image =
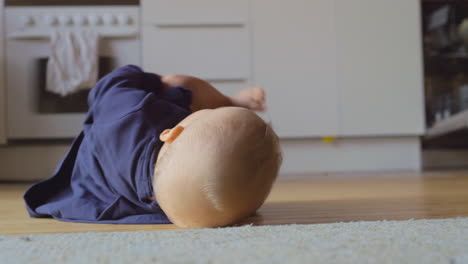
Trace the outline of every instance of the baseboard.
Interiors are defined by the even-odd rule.
[[[17,181],[31,181],[43,179],[50,177],[57,165],[67,152],[69,148],[68,144],[24,144],[20,145],[5,146],[0,148],[0,180]]]
[[[290,139],[282,140],[283,158],[283,164],[280,175],[290,175],[316,173],[339,172],[406,171],[417,171],[421,170],[421,161],[420,138],[416,137],[396,137],[354,138],[339,139],[332,143],[325,143],[320,140],[312,139]]]
[[[427,170],[455,169],[464,169],[468,168],[468,150],[464,149],[427,149],[422,152],[422,164],[424,169]]]
[[[340,139],[332,143],[325,143],[319,140],[311,139],[287,139],[281,140],[283,155],[283,165],[280,172],[283,178],[289,175],[335,172],[359,172],[382,171],[417,171],[421,169],[421,161],[420,142],[418,137],[391,137],[387,138],[354,138]],[[51,175],[59,162],[68,151],[69,144],[42,144],[36,145],[29,144],[25,145],[13,145],[0,148],[0,180],[16,181],[45,179]]]

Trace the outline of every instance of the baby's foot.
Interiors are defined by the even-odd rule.
[[[237,94],[231,97],[230,98],[234,106],[243,107],[251,110],[258,111],[264,111],[266,110],[265,101],[265,93],[264,89],[257,87],[252,88],[244,89]]]

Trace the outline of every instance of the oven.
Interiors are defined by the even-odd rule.
[[[99,76],[103,76],[117,67],[128,64],[140,65],[141,60],[139,34],[139,9],[137,5],[73,6],[52,6],[6,6],[5,11],[5,47],[6,69],[7,119],[7,140],[56,139],[67,139],[75,137],[81,130],[87,108],[87,96],[90,90],[84,90],[64,96],[52,93],[46,90],[46,67],[48,58],[50,54],[50,36],[52,31],[62,29],[71,30],[87,28],[95,30],[99,34],[98,60]]]

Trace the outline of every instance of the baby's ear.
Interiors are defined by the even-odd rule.
[[[160,135],[160,140],[164,142],[171,143],[181,134],[184,129],[184,127],[179,125],[171,129],[167,129],[163,131]]]

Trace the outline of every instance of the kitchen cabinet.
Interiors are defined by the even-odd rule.
[[[336,82],[336,40],[333,1],[325,0],[293,0],[286,2],[282,0],[253,0],[252,10],[253,76],[254,82],[266,88],[269,111],[275,130],[282,138],[307,137],[314,137],[339,134],[339,118],[338,96]]]
[[[183,73],[196,76],[210,80],[226,80],[244,79],[249,76],[249,62],[248,57],[243,55],[248,51],[248,35],[246,31],[241,28],[223,28],[207,26],[194,28],[167,28],[144,26],[143,31],[144,46],[143,51],[145,55],[143,59],[144,67],[148,70],[167,73]]]
[[[142,1],[142,25],[143,65],[145,70],[157,72],[161,74],[180,73],[197,76],[210,82],[224,92],[233,89],[237,90],[248,82],[251,74],[250,61],[250,33],[248,21],[249,7],[248,0],[233,1],[229,0],[180,0],[176,1],[162,0]]]
[[[263,86],[267,92],[268,115],[281,138],[311,138],[328,136],[349,137],[420,135],[424,131],[419,0],[292,0],[287,2],[280,0],[195,0],[143,0],[142,4],[143,16],[143,64],[146,70],[164,73],[176,72],[195,75],[207,79],[224,92],[233,91],[249,83]]]
[[[144,24],[150,24],[160,26],[196,26],[211,25],[215,26],[240,25],[247,23],[249,16],[249,0],[174,0],[143,0],[141,3],[143,20]]]
[[[425,127],[424,120],[421,27],[419,0],[335,0],[337,72],[337,84],[340,96],[340,135],[345,136],[404,135],[421,135]]]
[[[418,135],[424,132],[422,71],[419,0],[398,0],[394,1],[376,0],[316,0],[312,1],[302,0],[283,1],[277,0],[253,0],[252,22],[253,26],[253,50],[254,80],[267,88],[272,117],[277,130],[282,137],[311,137],[333,135],[341,136]]]

